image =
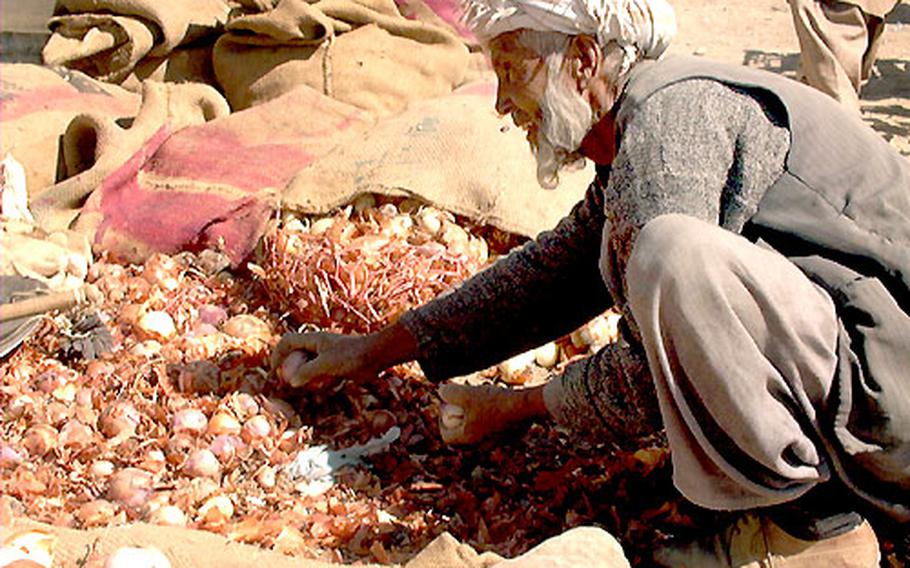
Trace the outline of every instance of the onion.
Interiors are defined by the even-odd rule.
[[[225,412],[219,412],[212,417],[208,424],[207,432],[211,435],[238,435],[241,431],[241,426],[238,420],[233,416]]]
[[[534,350],[536,363],[542,367],[547,368],[553,368],[559,360],[559,346],[554,342],[550,342],[541,346]]]
[[[92,476],[101,478],[110,476],[114,471],[115,467],[112,462],[105,460],[99,460],[91,464],[89,472]]]
[[[407,237],[411,229],[414,225],[414,220],[409,214],[401,214],[392,216],[382,221],[380,230],[381,234],[394,238],[398,238],[403,239]]]
[[[257,415],[252,417],[244,423],[241,434],[242,438],[248,443],[254,440],[258,440],[268,437],[271,432],[271,425],[266,417],[261,415]]]
[[[162,346],[157,340],[146,340],[135,345],[128,351],[132,355],[148,358],[156,357],[160,353]]]
[[[139,465],[140,468],[154,473],[158,473],[164,470],[166,466],[166,461],[165,454],[161,450],[153,449],[148,452],[143,460]]]
[[[13,447],[3,442],[0,442],[0,468],[14,467],[21,463],[23,459],[22,455]]]
[[[186,514],[178,507],[171,505],[165,505],[156,509],[149,514],[147,519],[149,523],[159,525],[181,527],[185,526],[187,522]]]
[[[219,495],[210,498],[199,508],[198,515],[200,518],[208,521],[217,520],[218,516],[227,519],[231,518],[234,514],[234,507],[232,501],[227,496]]]
[[[98,425],[101,432],[110,438],[131,436],[134,433],[140,422],[140,414],[129,402],[118,402],[111,405],[104,410],[99,418]]]
[[[206,304],[198,307],[199,318],[200,322],[218,327],[228,319],[228,315],[225,309],[219,306]]]
[[[238,339],[249,340],[257,340],[268,341],[272,334],[271,329],[267,323],[257,317],[247,314],[243,314],[231,318],[225,322],[222,331],[227,334]]]
[[[442,229],[443,223],[443,216],[440,211],[430,208],[424,208],[417,215],[418,226],[431,235],[436,235]]]
[[[323,234],[331,228],[334,223],[334,218],[330,217],[325,217],[316,220],[311,224],[310,229],[310,233],[314,235],[318,235]]]
[[[226,462],[233,458],[237,451],[244,447],[244,443],[239,437],[232,435],[217,435],[209,445],[209,450],[221,461]]]
[[[168,313],[161,311],[150,311],[141,316],[135,325],[136,330],[140,336],[146,339],[152,339],[160,341],[167,341],[176,335],[177,330],[173,319]]]
[[[524,384],[528,379],[528,373],[529,367],[535,362],[535,352],[531,350],[515,356],[499,364],[500,377],[503,381],[510,384]]]
[[[309,361],[311,357],[307,352],[301,351],[293,351],[285,358],[280,367],[278,373],[281,379],[292,386],[301,386],[293,383],[299,370],[305,363]]]
[[[121,547],[105,560],[104,568],[171,568],[171,564],[167,557],[158,549],[150,547],[143,548],[133,547]]]
[[[45,424],[37,424],[28,429],[25,433],[23,441],[23,445],[32,457],[39,457],[43,456],[55,448],[57,444],[57,431],[49,425]]]
[[[264,489],[272,489],[276,484],[276,474],[275,469],[267,465],[263,465],[254,476],[256,480]]]
[[[138,508],[145,504],[151,495],[152,491],[153,478],[151,474],[138,468],[126,468],[113,474],[109,481],[107,493],[108,498],[128,508]]]
[[[245,392],[238,392],[230,396],[229,405],[234,411],[238,418],[243,418],[259,414],[259,405],[253,396]]]
[[[608,312],[593,319],[571,334],[570,338],[573,344],[577,347],[589,347],[595,350],[618,339],[618,326],[621,319],[620,315],[612,312]]]
[[[175,413],[172,422],[172,430],[176,433],[189,433],[198,434],[204,432],[208,425],[208,420],[204,413],[197,409],[190,408],[181,410]]]
[[[214,478],[220,475],[221,471],[221,466],[219,461],[213,452],[208,449],[200,449],[192,453],[184,465],[184,471],[192,477],[209,477]]]
[[[18,396],[17,396],[7,405],[6,414],[9,419],[14,420],[21,418],[34,407],[35,403],[34,399],[27,395],[23,394]]]
[[[84,527],[90,528],[92,527],[107,526],[116,514],[117,510],[116,506],[112,503],[103,499],[97,499],[84,504],[75,513],[76,518],[80,520]]]
[[[55,426],[59,426],[70,418],[73,412],[72,405],[66,405],[60,402],[54,401],[46,405],[46,415],[49,423]]]
[[[460,428],[463,426],[465,417],[464,409],[459,406],[446,403],[442,405],[440,415],[442,426],[446,429],[451,430]]]
[[[63,425],[60,431],[59,442],[63,447],[78,449],[86,448],[95,442],[95,433],[90,427],[76,420],[72,420]]]
[[[154,253],[145,261],[142,275],[151,283],[155,283],[163,277],[173,277],[179,274],[180,268],[177,262],[171,257],[163,253]]]

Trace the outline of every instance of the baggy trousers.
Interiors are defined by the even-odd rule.
[[[868,13],[854,3],[825,0],[789,0],[795,28],[800,46],[800,72],[805,83],[831,96],[855,112],[860,112],[859,93],[862,86],[870,77],[885,26],[882,16]]]
[[[626,272],[630,308],[641,335],[656,389],[672,457],[675,485],[691,502],[713,509],[737,510],[774,505],[794,499],[832,476],[833,469],[825,452],[818,416],[824,415],[836,372],[838,324],[832,299],[783,256],[724,229],[687,216],[665,214],[644,226],[635,244]]]

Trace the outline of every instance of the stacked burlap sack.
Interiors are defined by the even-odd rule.
[[[51,128],[22,127],[2,142],[31,171],[29,190],[37,223],[49,231],[72,227],[87,235],[95,247],[123,260],[139,262],[155,251],[173,253],[185,248],[219,248],[238,265],[251,253],[277,208],[303,214],[323,214],[367,192],[414,197],[509,232],[531,237],[552,226],[580,197],[593,174],[591,169],[568,175],[556,192],[540,190],[524,133],[494,111],[495,80],[471,38],[457,23],[456,0],[336,0],[224,1],[183,2],[179,0],[60,0],[50,25],[54,32],[45,49],[46,60],[65,65],[68,89],[78,84],[78,95],[48,97],[42,105],[29,105],[30,89],[0,85],[0,119],[4,123],[22,120],[8,110],[27,107],[31,116],[60,116]],[[210,73],[169,73],[178,52],[207,49]],[[54,75],[48,68],[28,66],[28,73]],[[156,66],[163,73],[147,74],[141,70]],[[134,96],[110,82],[138,90]],[[73,113],[73,97],[79,100],[81,112]]]

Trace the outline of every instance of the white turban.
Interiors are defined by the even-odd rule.
[[[557,32],[569,35],[587,34],[593,36],[601,46],[606,46],[608,42],[615,41],[634,60],[636,54],[642,58],[656,59],[663,53],[676,32],[675,12],[665,0],[463,0],[465,22],[482,42],[501,34],[519,29],[526,29],[547,32]],[[627,61],[626,67],[633,61]]]

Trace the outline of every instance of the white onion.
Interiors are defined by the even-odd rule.
[[[90,474],[95,477],[108,477],[114,472],[115,468],[114,464],[112,462],[105,460],[99,460],[91,464],[89,471]]]
[[[191,454],[184,465],[184,471],[192,477],[209,477],[214,478],[220,475],[221,471],[221,466],[219,460],[211,450],[207,449],[200,449]]]
[[[535,360],[538,365],[545,368],[550,368],[556,365],[559,360],[559,346],[554,342],[549,342],[535,349]]]
[[[442,426],[446,429],[451,430],[461,428],[464,423],[465,415],[463,407],[446,403],[441,406],[440,414]]]
[[[168,313],[161,311],[150,311],[141,316],[136,323],[136,328],[140,335],[148,339],[152,339],[160,341],[167,341],[176,335],[177,330],[173,319]]]
[[[535,352],[532,350],[517,355],[499,364],[500,377],[503,381],[510,384],[523,384],[527,379],[527,371],[531,365],[535,362]]]
[[[209,517],[213,512],[220,515],[224,518],[230,519],[234,514],[234,507],[232,501],[227,496],[219,495],[210,498],[198,509],[198,516],[203,519]]]
[[[207,428],[208,424],[208,420],[204,413],[197,409],[190,408],[181,410],[175,413],[172,420],[172,429],[174,433],[181,433],[186,432],[198,434],[204,432]]]
[[[257,415],[252,417],[244,423],[241,435],[245,441],[249,442],[253,440],[262,439],[268,437],[271,432],[271,426],[267,418],[261,415]]]
[[[171,568],[171,564],[167,557],[158,549],[150,547],[143,548],[133,547],[122,547],[109,556],[105,562],[104,568]]]
[[[181,527],[186,525],[187,521],[185,513],[178,507],[171,505],[165,505],[156,509],[150,513],[147,519],[150,523],[158,525]]]

